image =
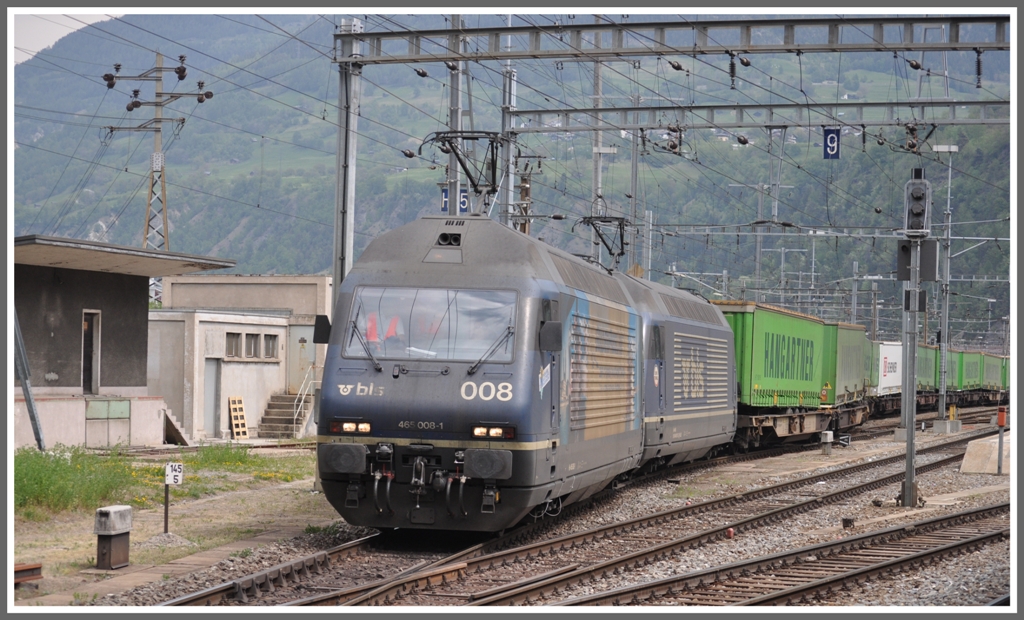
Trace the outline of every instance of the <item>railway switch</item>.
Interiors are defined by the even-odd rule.
[[[103,570],[117,569],[129,565],[130,532],[132,525],[132,514],[131,507],[126,505],[113,505],[96,509],[94,531],[97,536],[97,559],[96,568]]]

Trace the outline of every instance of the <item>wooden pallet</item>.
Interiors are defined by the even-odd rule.
[[[229,397],[229,405],[232,439],[248,439],[248,429],[242,397]]]

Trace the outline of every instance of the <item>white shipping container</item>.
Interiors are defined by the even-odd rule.
[[[877,367],[878,385],[871,388],[870,393],[875,396],[900,393],[903,381],[902,364],[902,343],[882,342],[879,346],[878,357],[876,361]]]

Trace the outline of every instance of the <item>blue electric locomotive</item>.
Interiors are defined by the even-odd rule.
[[[318,471],[326,497],[349,524],[375,527],[499,531],[532,515],[538,518],[589,496],[641,466],[696,459],[731,441],[736,430],[733,335],[719,310],[699,297],[599,267],[484,217],[459,218],[427,217],[386,233],[369,244],[341,286],[328,343],[318,421]]]

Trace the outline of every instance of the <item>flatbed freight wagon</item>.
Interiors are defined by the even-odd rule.
[[[817,318],[761,303],[745,301],[712,301],[723,313],[733,331],[735,347],[739,414],[735,441],[742,446],[754,447],[766,444],[803,440],[833,427],[834,411],[821,407],[828,395],[826,384],[826,357],[835,346],[827,345],[825,322]]]

